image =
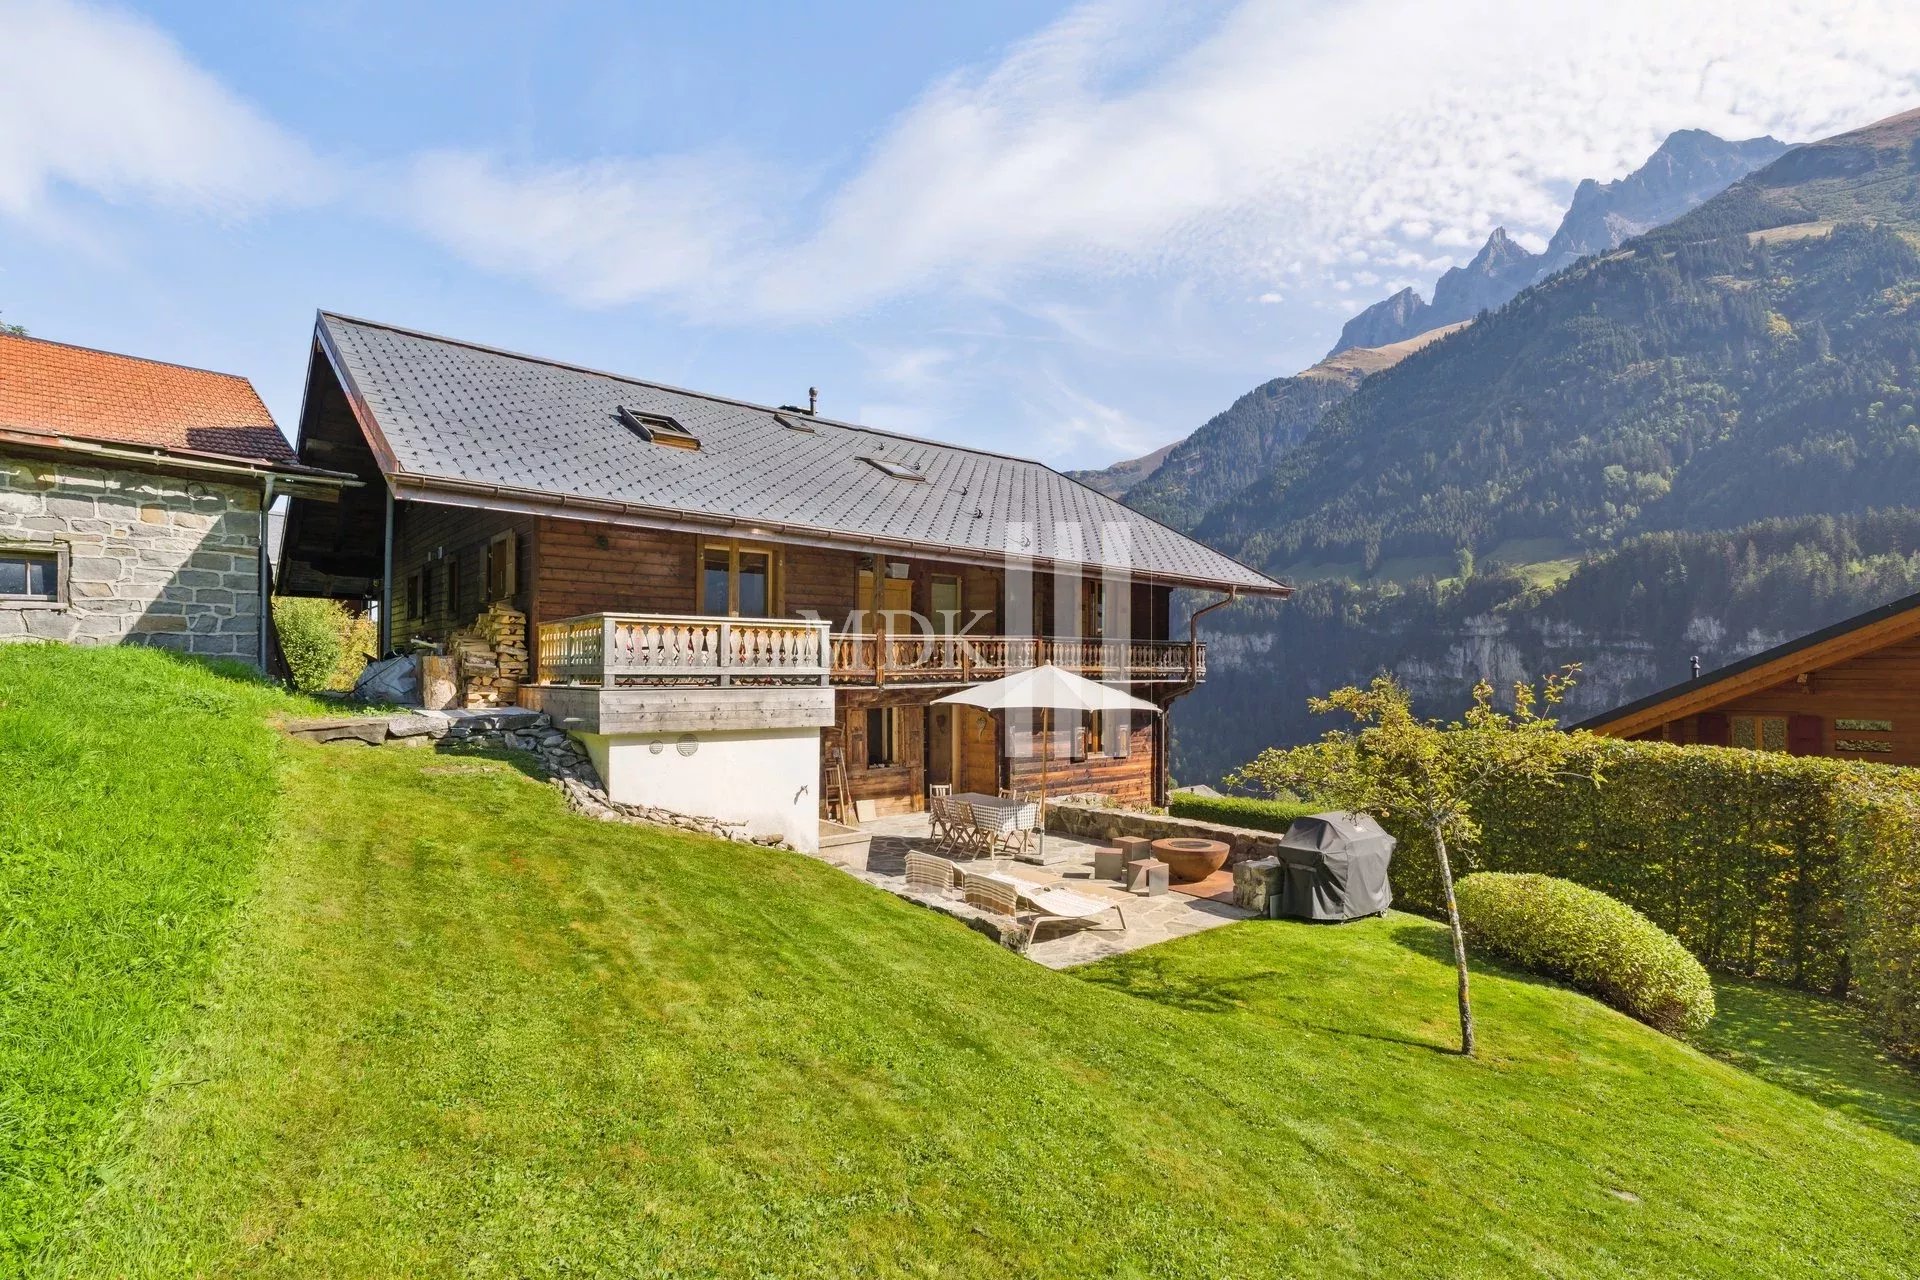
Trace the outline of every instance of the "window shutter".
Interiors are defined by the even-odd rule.
[[[1730,718],[1726,713],[1709,712],[1699,714],[1696,718],[1697,740],[1700,745],[1730,746],[1732,742],[1732,734]]]
[[[1798,756],[1817,755],[1822,754],[1824,721],[1820,716],[1808,714],[1797,714],[1789,717],[1787,749],[1790,754]]]
[[[1105,739],[1108,755],[1118,758],[1129,758],[1131,751],[1132,712],[1128,711],[1109,712],[1109,723]]]

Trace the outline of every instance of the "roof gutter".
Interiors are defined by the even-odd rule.
[[[274,475],[297,483],[334,488],[358,487],[365,482],[348,473],[329,471],[296,463],[282,463],[265,460],[219,459],[157,447],[150,450],[55,435],[29,435],[13,431],[0,431],[0,440],[46,451],[155,466],[161,466],[207,474],[243,476],[252,479]]]

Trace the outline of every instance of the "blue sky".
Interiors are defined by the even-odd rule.
[[[1685,6],[1357,0],[1347,3],[832,5],[83,4],[0,1],[0,314],[43,336],[248,374],[288,430],[294,425],[313,309],[335,309],[750,399],[795,402],[818,384],[824,412],[1072,465],[1097,465],[1180,437],[1255,383],[1311,364],[1357,307],[1465,259],[1496,224],[1539,246],[1579,177],[1619,177],[1679,126],[1805,140],[1920,104],[1920,18],[1911,5],[1698,0]]]

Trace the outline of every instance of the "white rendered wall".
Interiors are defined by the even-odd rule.
[[[615,801],[665,809],[677,813],[746,824],[748,837],[778,836],[798,851],[818,852],[820,741],[818,727],[630,735],[578,734]]]

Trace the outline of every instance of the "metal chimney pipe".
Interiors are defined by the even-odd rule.
[[[809,387],[809,407],[808,411],[810,415],[817,414],[818,392],[817,387]]]
[[[1698,679],[1701,673],[1701,664],[1699,655],[1693,655],[1690,661],[1691,673],[1691,678]]]

